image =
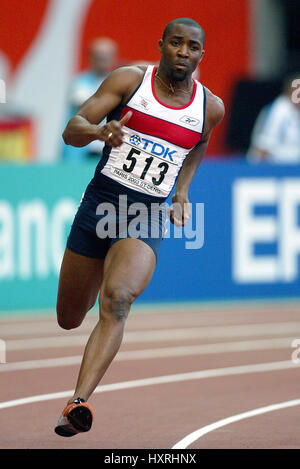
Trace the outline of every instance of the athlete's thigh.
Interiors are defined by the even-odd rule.
[[[131,238],[127,238],[118,241],[111,246],[105,259],[103,284],[101,294],[105,294],[107,290],[120,289],[129,293],[134,297],[138,296],[142,293],[149,283],[155,270],[156,262],[156,256],[151,247],[141,240]]]
[[[74,323],[80,324],[86,313],[94,304],[100,289],[103,276],[103,272],[104,260],[102,259],[88,257],[75,253],[66,247],[61,267],[58,290],[57,303],[57,311],[59,322],[67,322],[72,319]]]

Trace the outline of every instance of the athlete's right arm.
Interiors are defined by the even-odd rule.
[[[124,116],[120,122],[113,120],[102,126],[98,125],[104,118],[108,114],[120,104],[125,101],[139,84],[143,76],[143,69],[136,67],[122,67],[112,72],[103,82],[95,94],[86,101],[69,121],[62,135],[65,143],[77,147],[82,147],[95,140],[101,140],[107,142],[111,146],[117,146],[121,145],[123,136],[122,127],[131,117],[130,111]]]

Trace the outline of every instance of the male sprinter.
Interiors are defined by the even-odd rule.
[[[182,18],[172,21],[168,24],[158,45],[161,56],[159,66],[140,66],[124,67],[114,70],[101,85],[96,93],[84,103],[68,124],[63,134],[64,143],[78,147],[84,146],[95,140],[105,141],[104,154],[86,191],[73,223],[62,263],[58,291],[57,308],[58,324],[65,329],[71,329],[79,326],[90,308],[94,305],[99,291],[100,319],[92,333],[86,346],[74,394],[65,407],[55,429],[57,434],[68,437],[91,429],[93,417],[92,409],[87,401],[115,356],[121,344],[125,322],[133,302],[149,284],[155,268],[158,249],[163,236],[164,218],[161,213],[151,216],[147,212],[141,222],[144,233],[136,237],[129,235],[126,229],[130,219],[130,215],[124,220],[118,210],[119,196],[129,204],[141,202],[148,208],[161,204],[168,196],[177,180],[170,217],[173,224],[183,225],[189,217],[189,210],[184,208],[188,201],[189,186],[204,155],[212,129],[220,122],[224,114],[223,102],[197,81],[192,79],[192,74],[203,57],[205,36],[202,28],[194,19]],[[116,208],[118,226],[115,232],[102,237],[99,221],[104,213],[100,206],[109,203]],[[107,124],[102,126],[97,125],[107,116]],[[153,227],[158,235],[153,237]],[[176,212],[175,206],[183,208]]]

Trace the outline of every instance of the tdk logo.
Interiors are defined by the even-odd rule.
[[[134,135],[130,137],[130,143],[131,143],[137,146],[141,143],[141,139],[138,135]]]
[[[163,156],[161,157],[166,158],[168,157],[172,162],[174,154],[176,154],[176,150],[170,151],[170,148],[154,142],[148,139],[144,138],[140,138],[140,136],[136,135],[132,135],[130,138],[130,143],[131,143],[136,146],[140,146],[141,144],[141,150],[146,150],[152,154],[158,156]]]

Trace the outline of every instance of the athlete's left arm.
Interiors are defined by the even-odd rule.
[[[189,188],[199,166],[202,161],[206,151],[212,130],[220,123],[224,116],[225,112],[224,104],[221,99],[214,95],[206,88],[206,119],[204,132],[200,143],[193,148],[186,158],[177,179],[176,189],[172,199],[172,208],[170,211],[170,216],[171,222],[178,226],[184,225],[190,217],[191,212],[188,198]]]

